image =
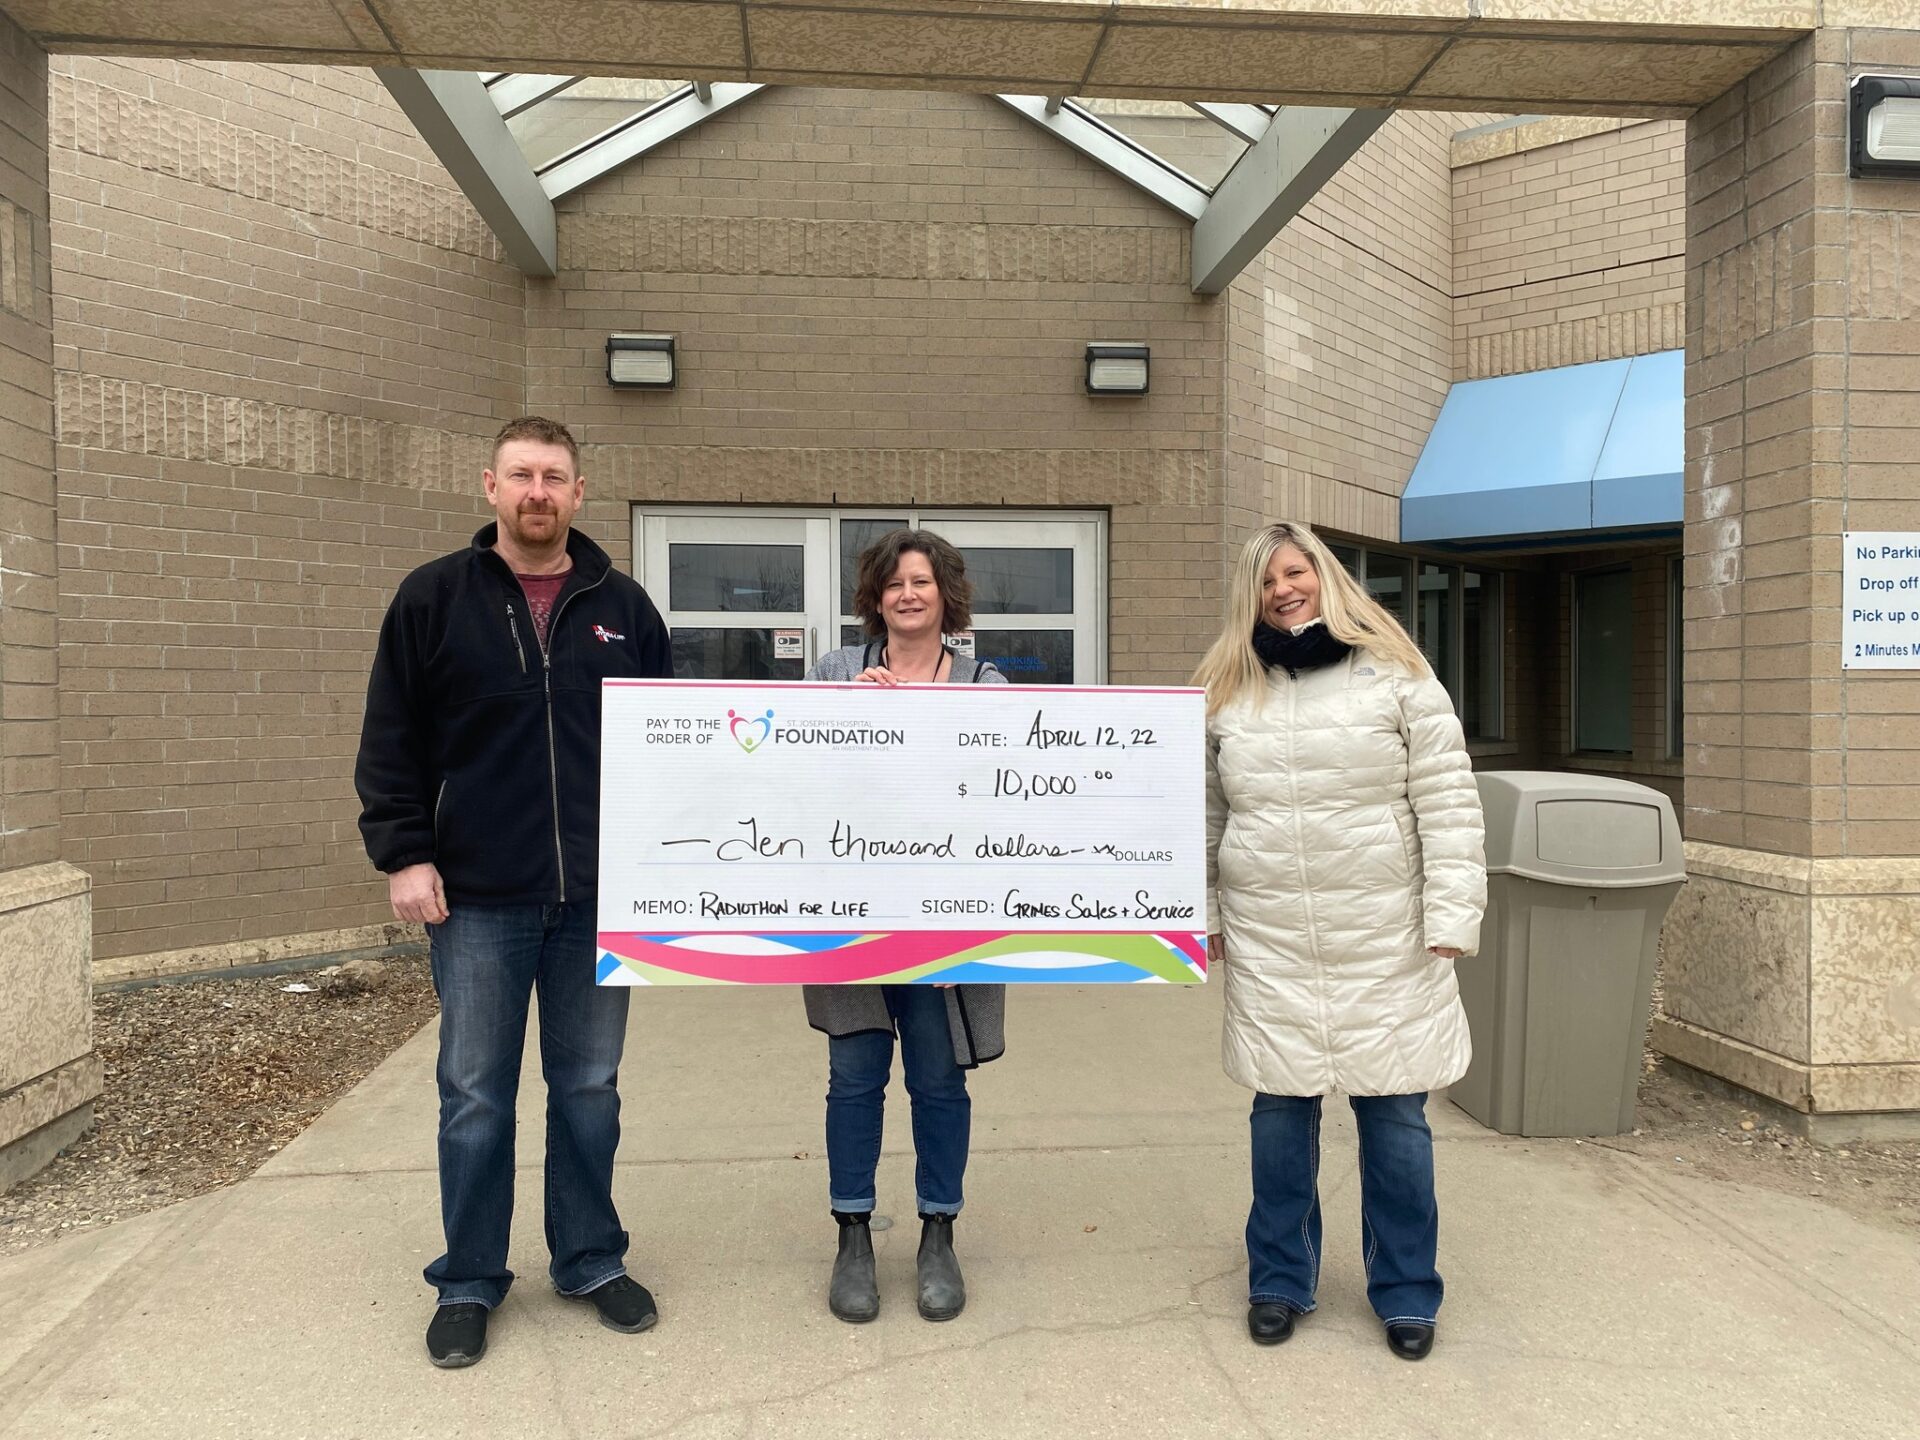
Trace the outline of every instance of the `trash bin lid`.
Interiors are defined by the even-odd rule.
[[[1484,771],[1476,774],[1486,823],[1486,857],[1489,874],[1508,874],[1575,885],[1611,888],[1663,884],[1685,879],[1685,860],[1678,822],[1668,796],[1647,786],[1613,777],[1572,772]]]

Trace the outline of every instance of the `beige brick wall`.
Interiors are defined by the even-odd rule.
[[[1574,138],[1463,164],[1453,171],[1454,241],[1451,288],[1455,303],[1452,364],[1456,378],[1470,379],[1678,348],[1684,340],[1685,124],[1652,120],[1584,136],[1577,127],[1560,127]]]
[[[523,282],[369,71],[61,58],[52,85],[62,638],[69,661],[60,685],[62,856],[93,873],[98,960],[170,950],[225,955],[240,941],[377,924],[391,918],[359,844],[351,779],[373,629],[400,576],[460,543],[477,523],[484,440],[524,400]]]
[[[1840,556],[1833,529],[1920,531],[1920,183],[1853,183],[1845,211],[1824,209],[1841,184],[1844,107],[1836,101],[1842,77],[1866,71],[1920,75],[1920,32],[1852,31],[1821,55],[1814,190],[1823,223],[1814,243],[1844,247],[1845,271],[1833,274],[1830,249],[1813,258],[1815,313],[1845,319],[1816,321],[1812,333],[1811,393],[1798,413],[1811,427],[1812,466],[1805,498],[1747,526],[1746,592],[1750,609],[1746,675],[1767,674],[1755,647],[1766,644],[1776,671],[1796,653],[1775,648],[1790,635],[1791,618],[1777,613],[1763,623],[1751,610],[1789,594],[1785,566],[1796,557],[1813,570],[1803,593],[1812,607],[1804,670],[1814,687],[1812,711],[1818,716],[1838,651]],[[1920,856],[1920,676],[1856,673],[1840,681],[1840,732],[1837,738],[1811,727],[1806,766],[1778,777],[1823,790],[1843,783],[1846,854]],[[1830,497],[1836,463],[1845,490],[1839,508]],[[1834,428],[1840,417],[1838,384],[1845,384],[1844,432]],[[1813,798],[1814,816],[1826,815],[1832,801]]]
[[[1920,680],[1904,673],[1845,675],[1840,664],[1842,532],[1849,529],[1920,530],[1920,494],[1913,485],[1920,433],[1920,187],[1845,179],[1846,82],[1864,68],[1920,74],[1920,40],[1911,31],[1822,31],[1692,121],[1689,257],[1689,459],[1687,481],[1688,837],[1806,857],[1920,855]]]
[[[1219,530],[1210,502],[1220,463],[1223,303],[1191,294],[1187,222],[983,96],[777,89],[733,110],[560,203],[560,276],[528,287],[529,405],[577,420],[598,501],[1110,507],[1112,611],[1108,674],[1115,681],[1183,679],[1213,629]],[[669,331],[678,337],[679,386],[668,394],[613,390],[604,383],[604,337],[619,330]],[[1095,340],[1144,340],[1152,347],[1152,392],[1144,398],[1092,400],[1084,394],[1084,345]]]
[[[1228,535],[1236,540],[1258,524],[1284,516],[1364,538],[1398,539],[1398,502],[1451,379],[1451,139],[1456,117],[1399,113],[1378,133],[1230,287],[1233,322],[1229,339]]]
[[[56,489],[52,435],[53,382],[48,324],[51,312],[47,166],[46,55],[6,17],[0,14],[0,872],[57,859],[59,834]]]

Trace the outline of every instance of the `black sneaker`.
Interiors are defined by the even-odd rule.
[[[623,1274],[576,1298],[591,1301],[598,1312],[600,1323],[608,1328],[624,1333],[638,1333],[651,1328],[659,1317],[651,1292]]]
[[[438,1307],[427,1331],[426,1342],[432,1364],[441,1368],[460,1368],[476,1364],[485,1352],[489,1309],[478,1302],[447,1303]]]

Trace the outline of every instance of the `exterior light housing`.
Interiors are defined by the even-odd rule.
[[[1920,179],[1920,76],[1859,75],[1851,82],[1849,105],[1849,176]]]
[[[1102,396],[1145,395],[1149,387],[1149,346],[1137,343],[1091,343],[1086,348],[1086,388],[1089,395]]]
[[[606,343],[608,384],[619,387],[670,389],[676,384],[675,338],[671,335],[658,334],[617,333],[609,336]]]

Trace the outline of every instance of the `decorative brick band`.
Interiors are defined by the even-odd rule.
[[[1020,224],[871,222],[773,218],[563,213],[559,217],[559,256],[562,270],[687,274],[1178,285],[1184,290],[1190,282],[1189,236],[1186,226],[1067,226]]]
[[[945,505],[990,503],[1018,505],[1199,505],[1207,503],[1216,476],[1217,458],[1211,451],[1186,449],[948,449],[594,445],[584,447],[583,468],[594,477],[598,494],[624,500],[781,504],[898,504]]]
[[[1795,278],[1796,263],[1810,251],[1813,241],[1813,216],[1801,216],[1704,261],[1700,322],[1702,358],[1717,356],[1811,319],[1816,286]]]
[[[1679,301],[1632,310],[1466,339],[1461,379],[1477,379],[1600,360],[1615,359],[1680,348],[1685,340],[1684,305]]]
[[[978,503],[989,499],[1024,504],[1206,504],[1217,463],[1212,451],[1189,449],[982,449],[606,445],[583,446],[583,465],[600,497],[713,503],[737,499],[763,503],[898,503],[907,496],[922,504]],[[56,376],[58,441],[67,446],[446,492],[476,491],[492,436],[474,435],[63,371]]]
[[[50,77],[50,152],[58,169],[62,150],[91,155],[311,215],[355,225],[441,249],[505,263],[493,234],[459,190],[400,175],[380,165],[364,163],[196,114],[55,70]]]
[[[56,375],[56,434],[59,445],[277,471],[449,491],[473,485],[488,459],[489,437],[64,371]]]
[[[0,308],[28,319],[37,318],[34,255],[34,216],[7,200],[0,197]]]

